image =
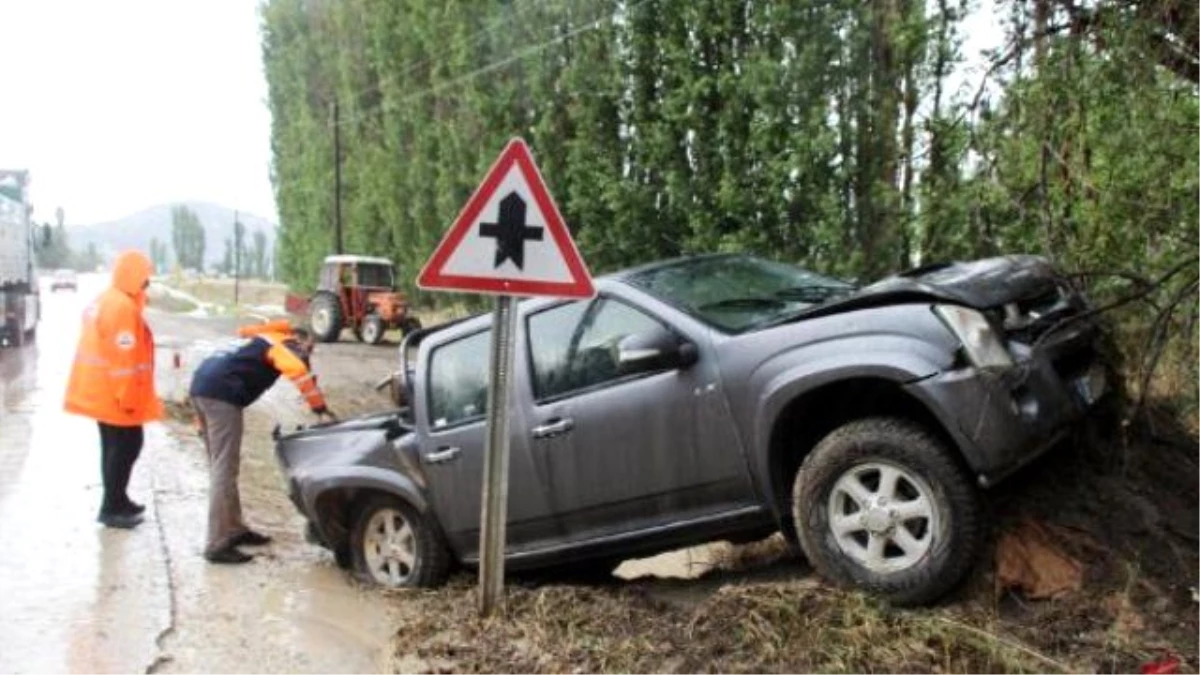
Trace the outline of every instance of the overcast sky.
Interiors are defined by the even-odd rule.
[[[117,218],[157,204],[193,199],[210,201],[277,220],[269,177],[270,123],[262,65],[256,0],[0,0],[0,155],[0,168],[30,169],[35,221],[52,220],[56,206],[63,207],[68,224],[83,224]]]
[[[269,178],[270,123],[261,58],[257,0],[0,0],[0,163],[0,168],[29,169],[36,221],[52,221],[56,207],[63,207],[68,224],[85,224],[118,218],[154,205],[187,200],[204,200],[278,220]],[[964,54],[973,62],[981,49],[998,43],[992,0],[974,0],[976,11],[965,26]]]

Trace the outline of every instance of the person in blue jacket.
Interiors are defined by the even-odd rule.
[[[238,485],[244,409],[260,397],[283,373],[297,387],[314,413],[336,419],[328,409],[309,365],[314,340],[305,330],[293,328],[285,319],[240,329],[239,336],[245,339],[236,349],[211,356],[203,361],[194,374],[189,391],[200,432],[205,441],[210,461],[210,484],[207,541],[203,556],[212,563],[244,563],[252,560],[252,556],[240,550],[239,546],[266,545],[271,538],[251,529],[243,521]]]

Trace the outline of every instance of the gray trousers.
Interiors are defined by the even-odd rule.
[[[229,545],[234,538],[248,530],[243,521],[238,484],[243,426],[243,409],[230,403],[208,398],[199,397],[191,400],[199,419],[209,458],[210,485],[207,539],[205,553],[214,553]]]

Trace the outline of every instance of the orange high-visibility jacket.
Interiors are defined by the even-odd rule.
[[[327,410],[324,397],[308,364],[293,353],[286,343],[294,337],[290,322],[284,318],[256,325],[244,326],[238,329],[239,338],[260,338],[268,342],[270,346],[265,355],[266,362],[278,372],[288,378],[298,389],[312,411],[321,412]]]
[[[150,260],[140,252],[128,251],[118,256],[113,270],[112,285],[84,310],[80,337],[67,389],[64,407],[66,411],[82,415],[115,426],[137,426],[163,417],[163,406],[154,389],[154,345],[153,336],[142,315],[146,300],[145,288],[153,268]]]

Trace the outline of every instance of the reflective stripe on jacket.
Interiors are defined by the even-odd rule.
[[[114,266],[112,284],[84,311],[79,341],[71,371],[64,404],[65,410],[116,426],[137,426],[163,417],[163,406],[154,389],[154,342],[152,332],[141,314],[145,304],[145,286],[152,268],[149,259],[138,251],[121,253]]]
[[[287,322],[274,322],[264,325],[244,328],[238,331],[241,336],[249,339],[235,350],[211,356],[198,367],[191,383],[189,396],[211,398],[242,407],[249,406],[274,384],[280,374],[287,376],[300,391],[311,409],[318,411],[325,409],[325,401],[307,363],[294,350],[293,335]]]

